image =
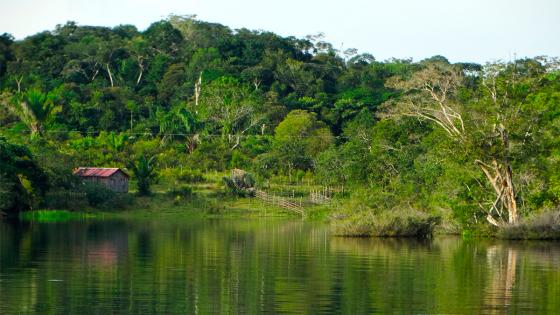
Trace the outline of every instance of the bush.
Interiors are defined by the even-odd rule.
[[[509,239],[560,239],[560,211],[553,212],[549,212],[523,220],[516,224],[503,227],[498,231],[498,237]]]
[[[252,171],[260,178],[266,179],[270,178],[272,174],[276,174],[278,171],[278,166],[281,164],[277,157],[269,153],[265,153],[256,157],[253,163]]]
[[[116,193],[109,189],[105,186],[101,184],[91,183],[86,183],[83,188],[84,193],[85,191],[86,198],[89,204],[94,207],[100,206],[102,204],[110,201],[114,199],[116,195]]]
[[[201,171],[198,170],[194,170],[186,169],[178,172],[177,179],[183,182],[190,183],[199,183],[204,182],[207,180],[206,179]]]
[[[101,206],[106,209],[119,210],[125,209],[126,208],[132,204],[134,200],[132,195],[125,193],[115,193],[112,199],[108,200],[104,203]]]
[[[186,185],[182,185],[182,186],[170,189],[167,193],[169,195],[175,197],[179,196],[180,197],[189,197],[193,195],[193,191],[191,187]]]
[[[47,208],[52,209],[58,209],[75,210],[73,211],[82,210],[89,205],[89,203],[84,192],[80,192],[65,190],[54,190],[46,193],[45,198],[45,204]]]
[[[202,142],[193,153],[189,154],[186,158],[188,165],[193,165],[202,170],[208,169],[221,171],[226,169],[231,157],[231,152],[229,144],[222,139],[213,139],[211,140]]]
[[[441,221],[440,217],[413,210],[406,211],[400,210],[394,211],[384,211],[378,214],[373,214],[373,212],[364,211],[349,217],[342,216],[334,219],[332,222],[333,231],[335,235],[342,236],[367,237],[371,236],[386,237],[427,237],[432,235],[434,229]]]
[[[133,198],[130,194],[124,193],[117,193],[111,190],[105,186],[101,184],[93,183],[87,183],[83,186],[83,190],[82,194],[85,193],[85,198],[90,206],[97,208],[109,210],[123,209],[132,204]]]
[[[248,156],[238,150],[236,150],[232,152],[229,164],[230,169],[231,168],[241,168],[250,165],[251,160]]]

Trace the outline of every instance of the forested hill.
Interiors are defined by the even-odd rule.
[[[79,26],[72,22],[18,41],[6,34],[0,36],[0,131],[8,141],[29,145],[36,156],[57,155],[67,169],[80,165],[104,166],[109,165],[124,166],[132,158],[156,156],[160,166],[167,169],[188,167],[203,170],[223,170],[237,167],[250,170],[260,178],[295,174],[298,179],[308,176],[323,184],[343,184],[355,187],[350,201],[353,212],[343,217],[351,219],[357,214],[409,208],[415,213],[436,213],[448,221],[466,227],[487,222],[496,225],[515,223],[521,217],[555,208],[560,202],[560,149],[560,76],[558,59],[543,57],[482,65],[466,63],[451,64],[444,57],[436,56],[418,62],[399,60],[377,61],[371,54],[337,50],[316,35],[303,39],[244,29],[232,30],[227,27],[186,17],[172,16],[141,31],[128,24],[112,28]],[[43,168],[54,167],[51,159]]]
[[[0,76],[3,90],[24,91],[34,88],[57,94],[64,108],[56,122],[67,130],[94,131],[99,130],[130,131],[132,114],[132,130],[136,132],[160,132],[162,115],[195,101],[195,84],[201,79],[201,99],[229,96],[235,100],[242,99],[249,105],[259,104],[259,126],[249,126],[255,119],[240,122],[232,121],[221,127],[219,121],[211,128],[229,133],[261,131],[261,125],[266,124],[265,132],[271,133],[275,125],[289,110],[298,109],[313,111],[338,134],[344,124],[362,110],[371,111],[393,94],[392,90],[384,88],[384,80],[390,76],[408,71],[412,64],[407,60],[396,60],[389,63],[377,63],[370,54],[357,55],[353,50],[338,52],[318,36],[301,39],[292,37],[284,38],[269,32],[251,31],[246,29],[232,30],[225,26],[174,16],[168,20],[157,22],[142,32],[127,24],[112,28],[83,26],[70,22],[51,31],[43,32],[14,43],[8,34],[1,38]],[[181,130],[166,130],[173,133]]]

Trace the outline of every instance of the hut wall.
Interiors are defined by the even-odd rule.
[[[127,193],[128,191],[128,178],[122,172],[118,172],[107,178],[102,179],[104,180],[104,184],[110,189],[116,192]]]
[[[90,183],[101,184],[105,186],[111,190],[115,192],[124,193],[128,193],[128,177],[121,172],[117,172],[109,177],[100,177],[94,176],[86,177],[82,177],[83,183]]]

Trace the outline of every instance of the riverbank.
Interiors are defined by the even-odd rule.
[[[82,220],[115,218],[148,220],[153,219],[218,218],[245,218],[284,217],[326,222],[331,226],[331,235],[349,237],[428,237],[435,234],[443,235],[461,235],[466,238],[492,238],[528,240],[535,239],[560,239],[560,212],[545,214],[521,220],[519,224],[498,229],[485,224],[471,229],[461,228],[452,218],[436,213],[428,213],[410,209],[405,211],[397,209],[390,211],[373,210],[358,204],[346,195],[342,194],[320,204],[311,203],[303,197],[318,189],[314,186],[294,183],[269,182],[267,188],[271,195],[288,200],[300,200],[302,207],[297,211],[255,197],[239,196],[228,191],[220,179],[227,174],[214,172],[205,175],[195,182],[183,183],[169,177],[164,178],[154,187],[151,196],[139,196],[134,190],[123,198],[118,198],[118,208],[110,203],[101,203],[96,207],[88,205],[76,209],[54,208],[25,212],[20,215],[20,219],[41,222],[56,222],[74,220]],[[288,192],[291,197],[281,197]]]
[[[466,239],[481,239],[494,238],[510,240],[560,240],[560,212],[548,213],[535,217],[526,219],[515,225],[500,228],[488,227],[482,227],[477,230],[447,230],[442,225],[441,218],[419,213],[408,214],[398,213],[371,216],[367,219],[359,216],[348,218],[333,218],[333,209],[325,206],[317,206],[307,209],[307,214],[304,218],[292,211],[276,206],[266,204],[255,198],[243,198],[227,197],[214,200],[195,197],[179,201],[171,199],[164,195],[153,195],[149,197],[139,197],[127,209],[115,211],[88,209],[81,211],[76,211],[49,209],[22,212],[19,218],[26,221],[41,222],[61,222],[77,220],[95,220],[116,219],[139,220],[174,220],[216,218],[291,218],[300,220],[325,222],[331,226],[330,233],[335,236],[346,237],[415,237],[425,238],[434,235],[461,235]]]
[[[110,200],[101,200],[94,206],[88,203],[85,197],[81,196],[82,201],[72,200],[75,195],[70,195],[70,200],[56,202],[66,206],[45,208],[21,213],[20,218],[27,220],[32,220],[48,222],[82,219],[109,218],[144,219],[161,218],[171,219],[194,218],[246,218],[269,217],[284,217],[303,218],[316,221],[323,220],[331,213],[334,205],[330,204],[321,205],[306,203],[304,207],[304,214],[300,211],[283,207],[276,202],[267,202],[255,197],[245,196],[239,196],[229,191],[221,182],[226,173],[209,173],[195,182],[179,182],[170,177],[164,177],[154,186],[150,195],[146,196],[140,196],[133,190],[129,193]],[[269,184],[269,193],[279,199],[280,194],[289,191],[292,195],[302,196],[315,187],[310,186],[283,184]],[[135,183],[131,182],[131,188],[135,187]]]

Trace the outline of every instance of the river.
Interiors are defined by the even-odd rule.
[[[493,240],[465,240],[455,237],[436,237],[430,240],[400,239],[355,239],[332,237],[325,224],[275,219],[173,220],[98,220],[58,223],[0,222],[0,314],[248,314],[267,313],[298,314],[387,314],[391,313],[418,314],[560,314],[560,242],[508,242]]]

